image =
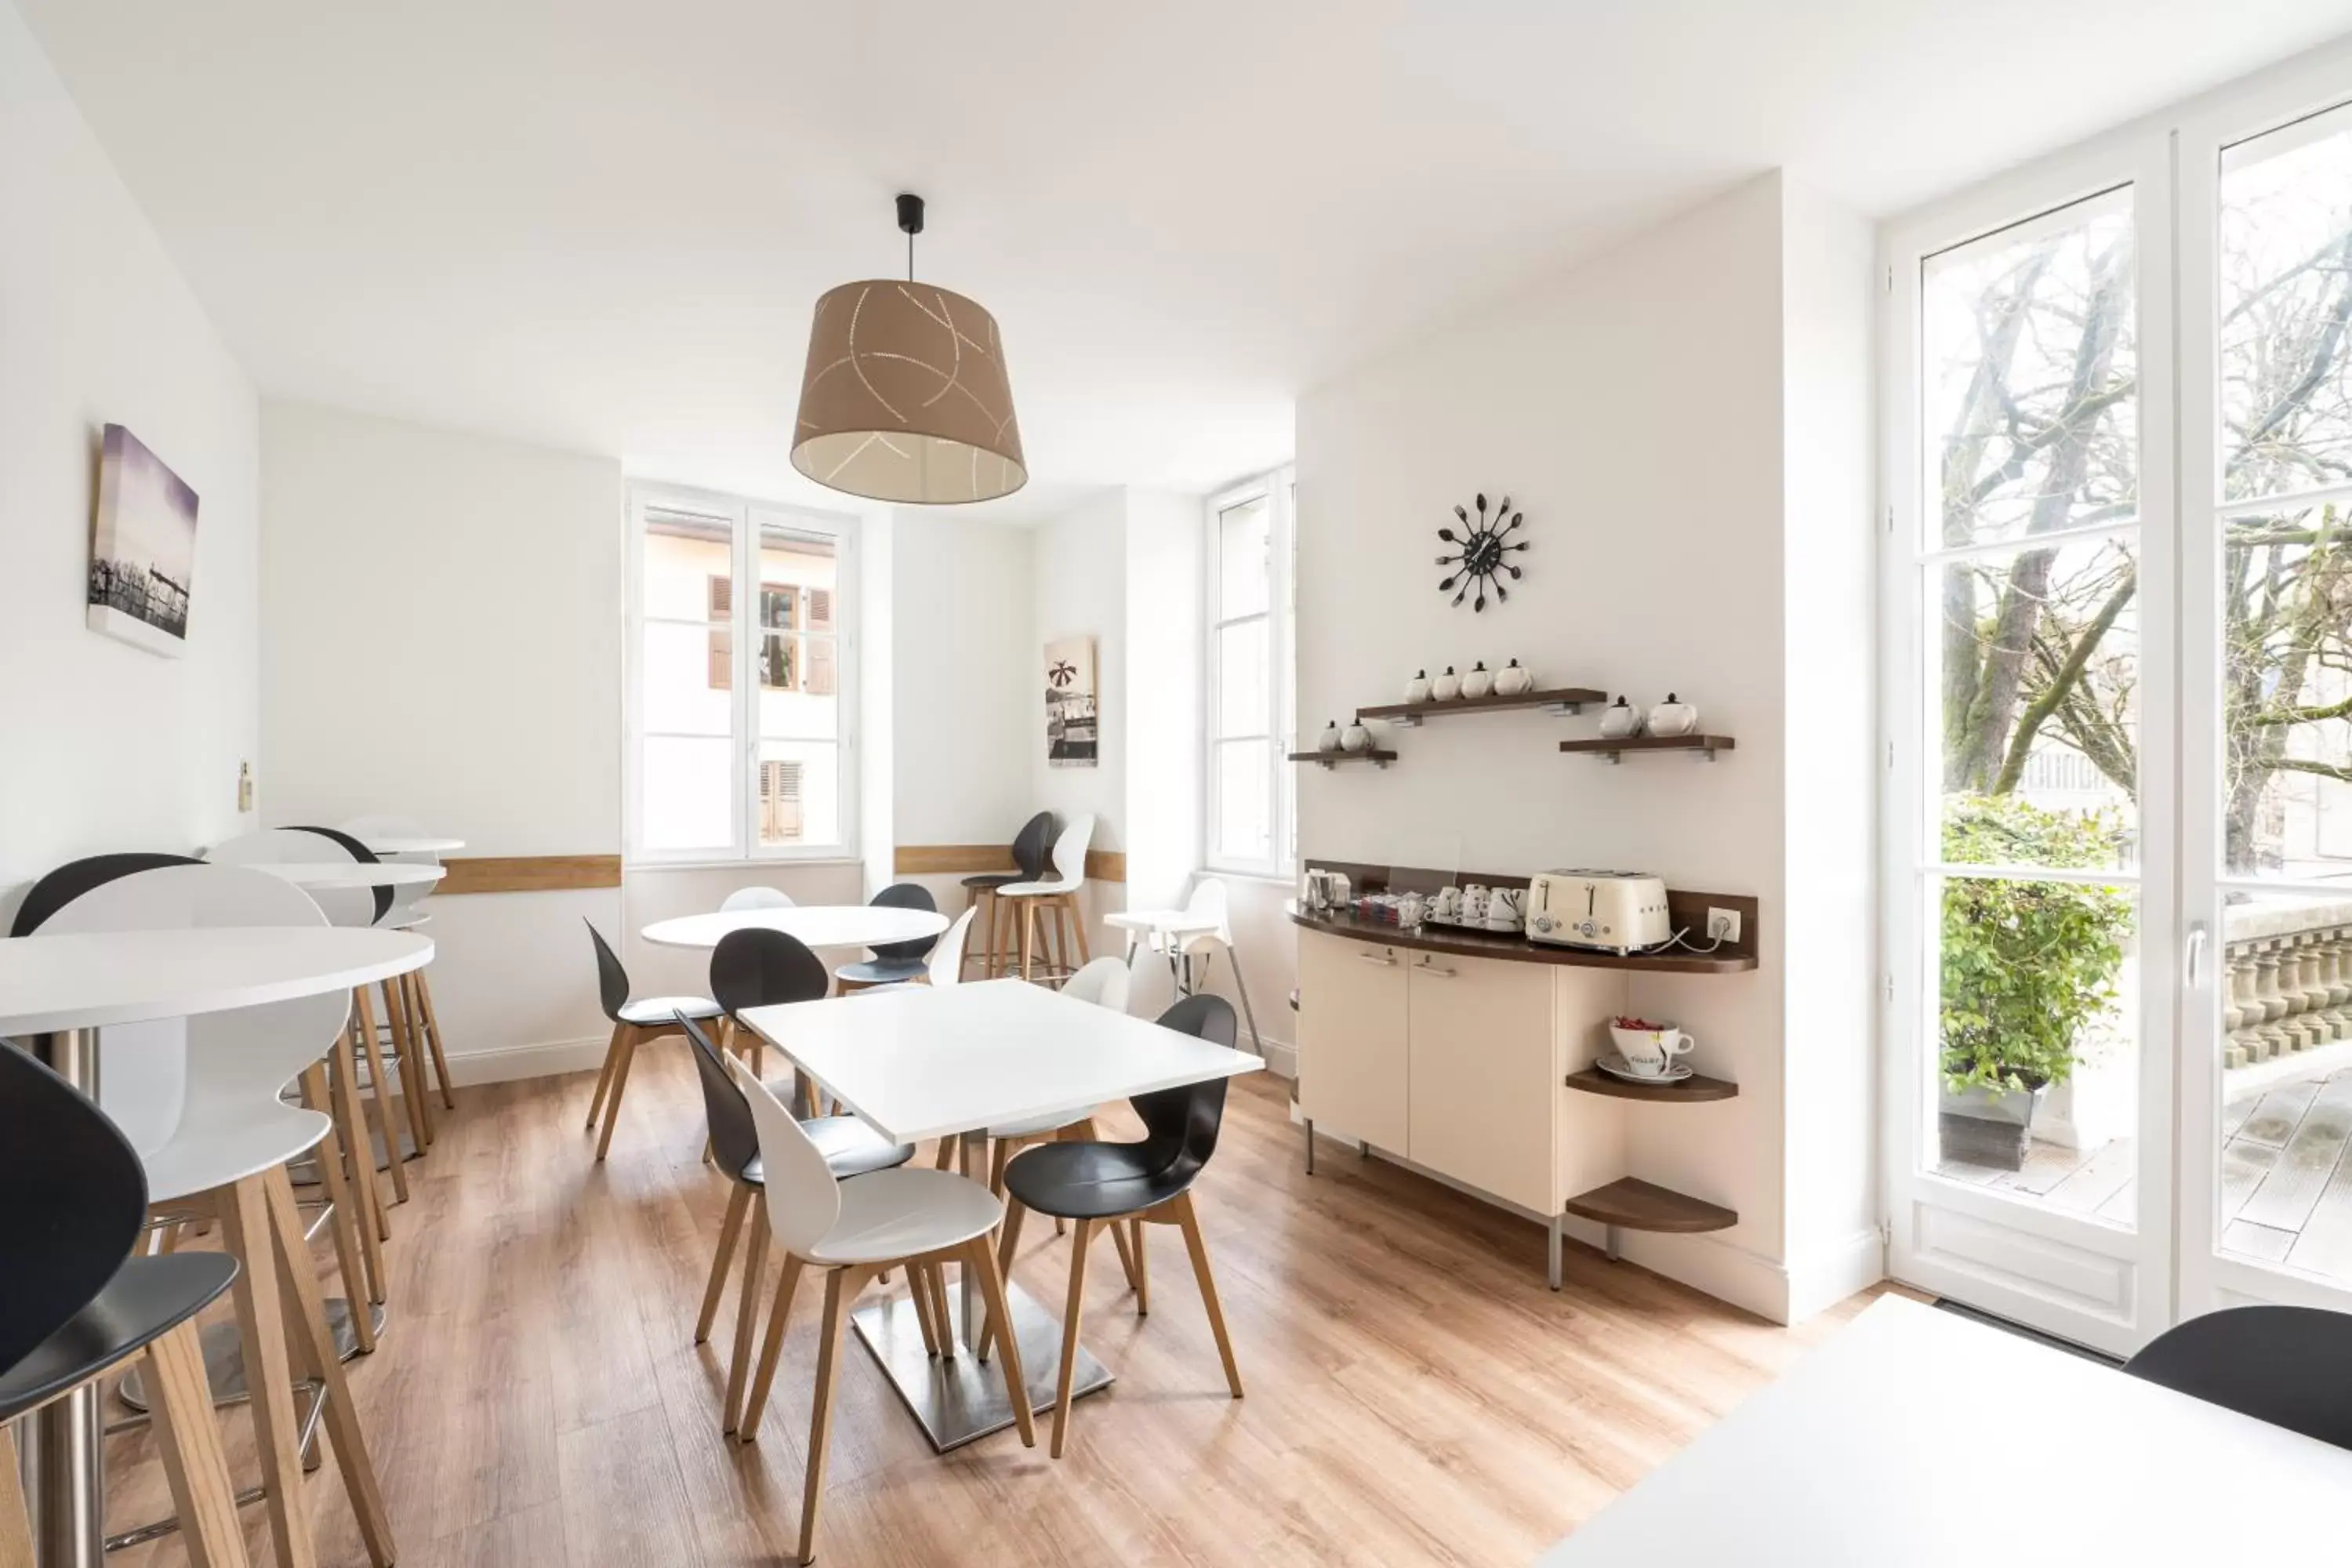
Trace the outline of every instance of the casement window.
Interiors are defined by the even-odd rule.
[[[628,849],[633,861],[700,862],[766,858],[829,857],[856,853],[853,632],[838,618],[855,573],[855,520],[703,493],[639,487],[630,501],[629,752]]]
[[[1208,864],[1216,870],[1285,877],[1297,859],[1295,770],[1286,760],[1295,722],[1294,593],[1295,478],[1286,468],[1234,488],[1210,500],[1205,520],[1206,647],[1204,836]]]

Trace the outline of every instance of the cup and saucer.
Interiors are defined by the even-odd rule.
[[[1653,1023],[1646,1020],[1622,1018],[1612,1021],[1611,1033],[1619,1052],[1597,1058],[1594,1065],[1602,1072],[1625,1081],[1649,1083],[1675,1083],[1695,1076],[1693,1068],[1675,1058],[1689,1052],[1696,1044],[1693,1037],[1675,1026]]]

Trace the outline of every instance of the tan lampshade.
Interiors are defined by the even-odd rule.
[[[847,493],[890,502],[947,504],[983,500],[1012,493],[1026,483],[1026,469],[996,321],[985,309],[961,295],[922,282],[877,279],[845,284],[823,294],[815,306],[792,458],[795,469],[819,483]]]

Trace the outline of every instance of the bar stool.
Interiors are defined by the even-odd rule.
[[[1060,1142],[1035,1146],[1014,1157],[1004,1172],[1008,1201],[1002,1244],[1003,1266],[1009,1268],[1025,1209],[1068,1219],[1076,1225],[1050,1452],[1062,1456],[1070,1412],[1088,1246],[1101,1227],[1129,1226],[1139,1316],[1148,1310],[1148,1276],[1143,1249],[1143,1224],[1175,1225],[1182,1232],[1233,1398],[1244,1394],[1190,1193],[1216,1147],[1227,1085],[1223,1079],[1132,1097],[1129,1103],[1146,1125],[1141,1142]],[[1157,1021],[1163,1026],[1230,1047],[1236,1037],[1236,1015],[1223,998],[1204,994],[1181,1000]],[[1009,1352],[1013,1334],[998,1336]]]
[[[936,935],[900,942],[877,944],[871,949],[871,959],[845,964],[834,971],[843,994],[864,988],[920,978],[927,974],[926,958],[939,942]],[[936,902],[927,888],[909,882],[887,886],[869,900],[869,907],[936,911]]]
[[[725,1289],[730,1263],[748,1212],[751,1217],[722,1417],[722,1431],[735,1433],[751,1364],[752,1342],[770,1235],[757,1129],[743,1094],[728,1073],[719,1051],[693,1021],[680,1018],[700,1077],[715,1164],[732,1184],[719,1242],[694,1335],[695,1344],[706,1343]],[[889,1144],[856,1116],[803,1119],[800,1123],[835,1178],[843,1180],[904,1164],[914,1156],[913,1146]],[[918,1310],[928,1319],[927,1280],[914,1279]]]
[[[999,904],[994,895],[1002,887],[1015,881],[1035,881],[1045,874],[1047,847],[1054,834],[1054,819],[1052,812],[1039,812],[1024,826],[1010,847],[1014,870],[983,872],[963,877],[961,885],[968,890],[967,910],[984,910],[985,946],[981,955],[984,979],[996,976],[1000,959],[1012,957],[1008,945],[1000,943],[998,930]]]
[[[349,1002],[341,994],[326,994],[165,1022],[181,1032],[179,1094],[159,1138],[125,1125],[145,1171],[151,1211],[172,1216],[200,1215],[219,1224],[225,1249],[242,1264],[233,1292],[270,1520],[281,1568],[315,1562],[301,1484],[300,1432],[295,1418],[294,1373],[317,1385],[327,1435],[372,1562],[385,1568],[395,1557],[392,1533],[286,1171],[287,1163],[316,1151],[322,1173],[335,1167],[334,1123],[322,1113],[282,1102],[281,1086],[298,1080],[313,1101],[322,1097],[321,1062],[344,1035]],[[277,877],[233,866],[205,864],[142,871],[92,889],[44,923],[48,931],[212,927],[302,927],[329,923],[307,893]],[[346,1300],[355,1333],[367,1310],[346,1267]],[[170,1055],[160,1039],[138,1041],[142,1069]],[[154,1084],[170,1073],[110,1074],[101,1083]],[[128,1043],[111,1027],[105,1047],[110,1055]]]
[[[1223,879],[1205,872],[1196,874],[1186,904],[1181,910],[1128,910],[1105,915],[1104,924],[1126,933],[1128,963],[1143,947],[1167,959],[1176,996],[1192,995],[1203,981],[1214,954],[1212,942],[1223,949],[1235,973],[1234,987],[1258,1055],[1264,1057],[1264,1043],[1255,1025],[1231,929],[1228,888]],[[1202,966],[1197,973],[1194,967],[1196,954]]]
[[[444,1037],[431,994],[428,963],[400,977],[397,985],[405,1004],[409,1023],[437,1079],[443,1109],[455,1110],[454,1090],[448,1074]],[[358,848],[373,855],[372,844],[397,839],[425,839],[432,837],[419,820],[392,816],[371,816],[350,819],[334,831],[347,837]],[[393,889],[393,908],[382,922],[387,929],[414,930],[431,920],[420,906],[436,891],[436,884]],[[377,858],[395,863],[440,866],[440,854],[429,851],[404,851]]]
[[[1088,946],[1076,899],[1085,880],[1087,857],[1097,819],[1092,813],[1073,819],[1055,841],[1052,854],[1053,874],[1050,878],[1010,883],[995,889],[998,900],[1014,900],[1010,907],[1018,910],[1018,949],[1021,979],[1033,979],[1032,959],[1034,952],[1035,917],[1042,909],[1049,915],[1047,934],[1054,937],[1057,963],[1049,963],[1047,978],[1066,977],[1087,960]],[[1069,963],[1070,942],[1061,939],[1059,928],[1066,929],[1077,950],[1077,963]]]
[[[592,922],[588,926],[595,952],[602,1006],[614,1026],[587,1117],[586,1128],[594,1131],[601,1112],[604,1121],[595,1156],[601,1163],[605,1157],[636,1047],[646,1041],[683,1032],[678,1021],[682,1016],[704,1022],[719,1016],[719,1005],[706,997],[664,996],[631,1001],[631,983],[622,963]]]
[[[1001,1273],[987,1242],[1004,1208],[986,1189],[957,1173],[904,1167],[875,1172],[845,1183],[838,1180],[802,1125],[739,1058],[729,1068],[751,1109],[758,1131],[771,1231],[784,1259],[757,1373],[737,1434],[746,1443],[754,1440],[777,1366],[799,1278],[805,1268],[823,1271],[825,1278],[824,1315],[819,1347],[798,1552],[802,1564],[813,1562],[841,1343],[850,1308],[862,1287],[883,1270],[898,1267],[933,1270],[949,1262],[974,1271],[992,1323],[1010,1322]],[[1024,1447],[1036,1440],[1015,1333],[1002,1333],[1001,1374]],[[934,1300],[933,1311],[944,1311],[944,1300]]]
[[[106,1083],[101,1097],[144,1142],[153,1143],[172,1134],[184,1090],[184,1030],[177,1019],[113,1027],[110,1037],[125,1047],[143,1037],[161,1047],[144,1056],[142,1073]],[[142,872],[206,864],[193,858],[167,853],[127,852],[89,857],[65,864],[44,875],[28,889],[11,925],[11,936],[28,936],[95,889]],[[375,1211],[369,1205],[373,1184],[349,1186],[340,1160],[326,1179],[326,1211],[350,1300],[381,1305],[386,1300],[385,1274]],[[337,1124],[328,1148],[346,1158],[367,1142],[356,1097],[334,1094],[316,1081],[302,1085],[309,1109],[329,1111]],[[361,1310],[353,1314],[353,1331],[361,1352],[375,1348],[372,1314]],[[76,929],[80,921],[100,917],[94,907],[81,910],[57,930]],[[176,1238],[178,1225],[164,1233],[167,1248]],[[359,1181],[355,1162],[350,1180]]]
[[[137,1152],[100,1110],[43,1066],[13,1047],[0,1044],[0,1192],[16,1195],[0,1208],[0,1275],[11,1282],[0,1298],[0,1563],[32,1563],[33,1547],[8,1425],[133,1359],[141,1363],[153,1394],[154,1426],[180,1531],[193,1568],[245,1568],[247,1561],[220,1433],[206,1386],[195,1315],[229,1289],[238,1272],[236,1259],[215,1253],[131,1258],[147,1213],[147,1186]]]

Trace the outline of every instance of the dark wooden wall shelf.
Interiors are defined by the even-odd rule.
[[[1464,698],[1358,708],[1355,714],[1359,721],[1379,720],[1404,728],[1419,726],[1427,716],[1538,709],[1563,714],[1579,713],[1584,704],[1606,701],[1607,693],[1591,689],[1559,688],[1507,695],[1491,695],[1475,699]]]
[[[1346,915],[1310,913],[1292,902],[1285,906],[1290,921],[1302,928],[1359,941],[1462,956],[1577,967],[1597,967],[1657,973],[1706,974],[1752,971],[1759,966],[1753,949],[1727,947],[1716,952],[1676,952],[1626,954],[1533,942],[1522,936],[1438,925],[1426,925],[1412,930]]]
[[[1696,1074],[1675,1083],[1643,1083],[1619,1079],[1591,1066],[1567,1076],[1565,1082],[1569,1088],[1599,1096],[1662,1103],[1697,1103],[1734,1099],[1738,1093],[1738,1086],[1733,1082]]]
[[[1310,763],[1329,769],[1343,763],[1368,762],[1379,767],[1385,767],[1397,760],[1398,753],[1391,750],[1374,748],[1360,752],[1327,752],[1317,751],[1288,752],[1288,760],[1297,763]]]
[[[1564,1212],[1607,1226],[1606,1252],[1612,1259],[1620,1257],[1619,1233],[1622,1228],[1687,1235],[1731,1228],[1739,1219],[1736,1212],[1633,1177],[1624,1177],[1567,1200]]]
[[[1734,750],[1736,742],[1732,737],[1717,735],[1692,735],[1671,737],[1643,736],[1616,739],[1598,739],[1559,742],[1560,752],[1602,756],[1613,764],[1621,763],[1623,753],[1675,751],[1697,752],[1707,761],[1715,761],[1717,752]]]

